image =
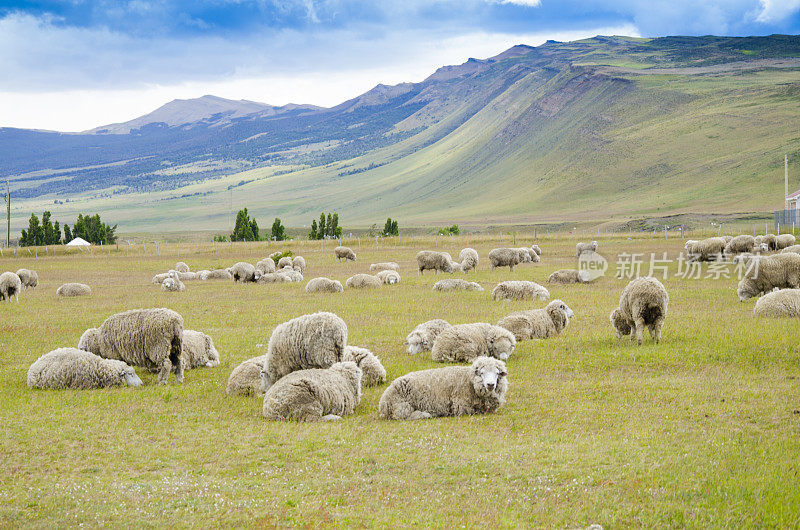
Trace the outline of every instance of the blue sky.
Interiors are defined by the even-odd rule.
[[[536,45],[549,38],[567,40],[608,33],[645,36],[684,35],[762,35],[774,33],[800,33],[800,0],[397,0],[213,0],[209,1],[101,0],[63,0],[18,2],[0,1],[0,126],[80,130],[141,115],[168,101],[211,93],[234,99],[250,99],[276,104],[291,102],[333,105],[379,84],[421,80],[439,66],[495,54],[516,43]]]

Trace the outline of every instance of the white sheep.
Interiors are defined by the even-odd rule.
[[[513,313],[503,318],[498,322],[499,326],[511,332],[517,341],[532,339],[546,339],[554,337],[561,333],[568,326],[570,318],[574,317],[574,312],[562,301],[557,299],[552,301],[544,308]]]
[[[119,360],[103,359],[89,352],[73,348],[59,348],[39,357],[30,367],[27,373],[27,384],[30,389],[57,389],[68,388],[79,389],[102,388],[116,386],[126,386],[137,387],[142,385],[142,381],[136,374],[133,368],[124,362]]]
[[[5,300],[10,301],[13,296],[18,304],[18,295],[22,288],[22,284],[20,278],[13,272],[3,272],[0,276],[0,301]]]
[[[201,332],[192,330],[184,330],[182,338],[182,362],[185,369],[192,369],[200,367],[214,367],[220,365],[220,357],[211,337]]]
[[[305,259],[301,256],[295,256],[292,260],[292,268],[298,272],[304,272],[306,268],[306,263]]]
[[[381,287],[383,282],[377,277],[369,274],[359,273],[352,276],[346,280],[345,285],[349,288],[353,289],[370,288],[377,288]]]
[[[60,297],[67,297],[86,296],[91,295],[91,288],[86,284],[70,282],[62,285],[56,290],[56,295]]]
[[[293,267],[293,258],[289,256],[283,256],[285,257],[281,257],[277,263],[276,268],[278,269],[282,269],[286,267],[294,268]]]
[[[276,266],[275,262],[272,258],[268,257],[257,262],[255,266],[256,270],[261,272],[263,274],[274,273],[276,270]]]
[[[351,260],[352,261],[356,261],[357,257],[354,251],[348,247],[341,246],[337,246],[334,250],[334,254],[336,259],[340,261],[343,259]]]
[[[445,252],[432,251],[428,250],[424,250],[417,253],[416,258],[418,266],[418,273],[423,275],[425,270],[432,270],[436,273],[440,272],[453,273],[453,269],[452,260],[449,254]]]
[[[754,308],[754,315],[762,317],[796,317],[800,316],[800,289],[782,289],[767,293],[758,299]]]
[[[550,298],[550,294],[547,289],[535,282],[529,281],[505,281],[498,284],[492,292],[492,298],[496,301],[504,300],[508,301],[513,300],[531,300],[535,299],[542,300],[546,300]]]
[[[741,302],[760,294],[770,292],[774,289],[793,288],[800,288],[800,254],[792,253],[780,253],[769,256],[761,257],[754,266],[748,267],[738,285],[737,292]]]
[[[198,280],[228,280],[232,278],[230,272],[226,269],[212,269],[198,272]]]
[[[530,247],[533,252],[537,254],[537,256],[541,257],[541,248],[537,245],[535,244]]]
[[[342,362],[350,361],[355,363],[363,372],[362,379],[363,386],[374,386],[386,382],[387,372],[377,356],[369,350],[365,348],[348,345],[346,346],[342,356]]]
[[[371,272],[378,272],[388,270],[395,271],[399,271],[399,265],[395,262],[380,262],[378,263],[374,263],[370,265],[369,270]]]
[[[431,350],[431,360],[438,362],[471,362],[477,357],[483,355],[505,360],[512,354],[516,346],[516,340],[511,332],[503,328],[486,323],[472,323],[452,326],[443,330],[436,339]]]
[[[468,247],[461,250],[459,254],[459,258],[461,267],[463,272],[467,272],[471,270],[477,271],[478,266],[479,262],[479,257],[478,252],[474,249]]]
[[[254,396],[263,395],[261,372],[267,355],[262,355],[244,361],[234,369],[229,377],[226,387],[226,393],[231,394],[254,395]]]
[[[177,271],[172,270],[170,273],[170,277],[166,278],[162,283],[161,288],[162,291],[178,292],[182,292],[186,290],[185,284],[179,279]]]
[[[400,283],[401,279],[400,275],[397,271],[393,270],[382,270],[378,272],[377,271],[376,276],[385,284],[391,285],[395,284]]]
[[[227,270],[231,275],[235,282],[253,282],[257,280],[255,267],[252,264],[244,262],[238,262]]]
[[[304,290],[309,293],[316,292],[323,292],[338,293],[344,290],[341,282],[325,277],[317,277],[319,278],[314,278],[308,282]]]
[[[491,264],[491,271],[498,267],[508,266],[512,272],[514,266],[520,263],[521,256],[517,249],[509,248],[497,248],[490,251],[488,256]]]
[[[15,272],[20,279],[22,287],[23,289],[32,288],[36,288],[38,285],[38,274],[34,271],[29,269],[21,268]]]
[[[581,271],[573,269],[563,269],[553,272],[548,278],[548,283],[561,284],[584,283],[588,283],[590,280],[588,271]]]
[[[796,243],[796,237],[792,234],[781,234],[776,236],[775,241],[775,250],[781,250],[791,246]]]
[[[580,257],[580,255],[586,252],[596,252],[598,247],[597,241],[593,241],[589,243],[576,243],[576,257]]]
[[[652,337],[656,343],[660,342],[662,328],[667,314],[669,299],[668,293],[662,283],[654,277],[640,277],[631,281],[623,290],[618,308],[619,313],[612,313],[611,321],[614,326],[618,336],[626,335],[626,329],[631,335],[631,340],[636,340],[637,344],[641,345],[644,328],[647,327]],[[617,323],[622,321],[626,324],[617,328]]]
[[[176,271],[183,273],[188,273],[190,270],[189,266],[185,263],[181,261],[178,261],[173,268]]]
[[[469,282],[462,279],[449,278],[438,281],[433,285],[432,290],[441,292],[448,291],[482,291],[484,290],[482,286],[476,282]]]
[[[412,355],[430,350],[439,334],[446,329],[452,327],[448,322],[442,319],[434,319],[418,325],[408,334],[405,341],[408,353]]]
[[[781,250],[781,253],[788,253],[790,252],[800,254],[800,245],[793,245],[786,247]]]

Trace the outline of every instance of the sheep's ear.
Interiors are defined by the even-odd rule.
[[[502,371],[497,375],[500,377],[505,377],[507,376],[507,372],[503,371]]]

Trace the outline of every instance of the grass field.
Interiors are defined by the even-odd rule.
[[[403,244],[362,245],[357,263],[337,263],[332,256],[333,243],[294,243],[288,247],[307,258],[306,280],[323,275],[342,281],[377,261],[398,261],[403,283],[371,292],[348,290],[341,294],[306,294],[302,284],[236,285],[230,282],[188,282],[185,293],[163,293],[149,279],[172,266],[178,257],[110,254],[0,259],[0,270],[37,269],[41,286],[23,293],[18,304],[0,304],[0,388],[5,402],[0,410],[0,526],[199,526],[404,527],[511,526],[580,528],[596,522],[606,527],[797,527],[800,523],[800,409],[800,336],[797,320],[757,320],[752,314],[754,301],[738,302],[735,279],[676,279],[674,263],[665,282],[671,303],[661,345],[647,338],[641,347],[617,340],[607,319],[627,281],[612,277],[617,254],[624,252],[678,256],[682,241],[645,238],[600,238],[600,250],[612,264],[608,275],[589,285],[549,286],[551,297],[563,299],[577,314],[563,334],[547,341],[521,343],[508,362],[510,384],[507,405],[496,415],[403,422],[379,421],[375,410],[385,386],[367,389],[354,417],[327,424],[270,423],[260,417],[261,400],[227,396],[223,391],[230,371],[243,360],[263,353],[274,325],[304,313],[331,310],[348,322],[350,342],[378,353],[392,379],[409,371],[435,367],[425,354],[413,357],[404,353],[403,338],[419,322],[438,317],[452,322],[495,321],[512,311],[545,305],[541,302],[492,302],[490,292],[497,282],[511,278],[544,281],[553,270],[574,267],[574,237],[563,236],[536,240],[543,250],[542,263],[489,272],[486,256],[491,248],[508,245],[509,240],[470,240],[483,259],[478,272],[467,277],[484,285],[486,292],[433,293],[430,286],[442,275],[416,275],[414,255],[423,248],[439,248],[457,256],[465,238],[404,240]],[[30,391],[25,384],[26,369],[37,357],[57,347],[76,345],[83,330],[124,309],[164,306],[182,313],[186,327],[211,334],[223,360],[218,368],[188,371],[183,385],[155,386],[155,376],[137,368],[145,387],[92,391]],[[193,270],[259,259],[269,253],[263,243],[180,254]],[[54,290],[68,280],[91,284],[92,297],[58,301]]]

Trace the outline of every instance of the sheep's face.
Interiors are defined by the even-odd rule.
[[[137,387],[142,386],[143,382],[136,374],[133,368],[128,367],[120,372],[120,377],[124,380],[126,385],[130,387]]]
[[[488,339],[488,348],[493,357],[502,360],[506,360],[513,352],[516,346],[516,340],[510,332],[502,328],[497,328],[490,331]]]
[[[738,283],[737,293],[741,301],[743,302],[753,297],[757,296],[760,292],[754,280],[750,278],[744,278]]]
[[[506,366],[501,360],[484,357],[480,357],[472,364],[473,374],[473,388],[478,395],[484,398],[494,396],[501,397],[506,393],[508,384]]]
[[[216,366],[220,364],[220,359],[218,351],[214,347],[213,341],[210,336],[206,336],[205,339],[206,348],[205,353],[205,366],[210,367]]]
[[[753,252],[755,253],[759,253],[768,252],[769,248],[767,244],[765,243],[760,243],[755,245]]]
[[[428,347],[427,340],[418,332],[413,332],[408,335],[406,339],[407,349],[408,353],[412,355],[426,351]]]
[[[483,287],[479,284],[476,282],[470,282],[470,290],[477,291],[484,291]]]
[[[258,281],[262,276],[263,274],[261,270],[257,269],[256,270],[254,273],[253,279],[254,281]]]
[[[448,262],[444,267],[444,272],[452,274],[454,271],[453,263],[452,262]]]
[[[271,386],[271,382],[269,377],[266,372],[262,369],[260,373],[260,386],[261,392],[266,392],[269,388]]]
[[[631,328],[628,322],[622,315],[621,311],[617,307],[610,315],[610,320],[616,332],[618,338],[631,334]]]
[[[363,375],[363,371],[355,362],[349,361],[339,362],[335,364],[330,368],[333,370],[339,371],[349,383],[355,394],[360,397],[361,395],[361,384]]]

